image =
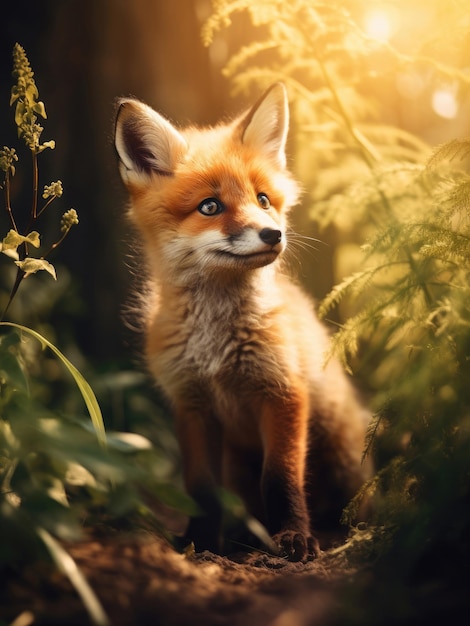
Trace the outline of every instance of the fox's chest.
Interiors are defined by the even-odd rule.
[[[247,394],[251,391],[263,391],[269,386],[282,386],[286,369],[283,356],[283,347],[279,340],[278,323],[275,311],[260,307],[255,299],[248,295],[228,298],[226,294],[198,294],[197,298],[188,299],[184,307],[179,307],[180,317],[179,321],[166,312],[166,319],[171,320],[172,328],[154,324],[168,338],[168,342],[160,342],[153,358],[156,378],[170,397],[200,388],[206,390],[211,398],[218,397],[222,403],[225,396],[230,397]]]
[[[270,368],[270,363],[276,360],[274,356],[275,346],[268,343],[268,337],[271,333],[274,320],[264,317],[260,311],[249,301],[239,303],[235,306],[222,302],[207,307],[205,302],[200,306],[195,306],[187,318],[188,336],[183,357],[183,363],[191,368],[202,379],[214,384],[230,382],[231,386],[240,385],[260,384],[264,371]]]

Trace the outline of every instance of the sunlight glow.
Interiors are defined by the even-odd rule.
[[[364,18],[364,25],[366,33],[372,38],[384,42],[388,41],[392,35],[394,30],[391,17],[386,10],[377,8],[378,9],[372,9],[367,12]]]
[[[432,96],[432,108],[438,115],[446,119],[452,119],[456,117],[459,107],[455,92],[455,90],[451,88],[443,88],[435,90]]]

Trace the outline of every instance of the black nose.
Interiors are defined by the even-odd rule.
[[[259,233],[260,239],[265,243],[273,246],[281,242],[282,238],[282,233],[279,229],[263,228]]]

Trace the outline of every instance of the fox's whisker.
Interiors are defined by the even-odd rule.
[[[324,245],[324,246],[328,246],[329,245],[325,242],[319,239],[309,236],[302,234],[292,230],[288,230],[287,233],[287,238],[289,239],[294,237],[295,238],[303,240],[307,240]]]
[[[299,241],[290,239],[289,242],[289,247],[296,247],[300,249],[302,249],[306,251],[312,250],[313,251],[318,251],[317,247],[307,242]]]
[[[297,253],[297,251],[296,251],[291,248],[290,248],[286,250],[285,259],[286,263],[290,264],[288,265],[293,265],[295,262],[295,265],[301,266],[301,261],[300,257]]]

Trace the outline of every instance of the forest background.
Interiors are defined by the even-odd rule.
[[[240,111],[276,79],[286,82],[292,106],[289,161],[305,190],[302,204],[294,213],[294,230],[321,240],[312,247],[294,244],[291,268],[322,304],[321,310],[337,337],[335,346],[368,398],[375,414],[369,438],[381,471],[372,487],[380,494],[375,528],[382,545],[384,569],[402,592],[412,576],[454,568],[455,579],[468,572],[470,513],[468,509],[469,392],[467,382],[470,359],[469,265],[470,186],[468,172],[470,23],[465,1],[372,2],[355,0],[333,3],[299,1],[219,2],[182,0],[172,3],[153,0],[48,0],[4,5],[0,30],[0,145],[18,145],[10,102],[12,50],[17,41],[26,49],[47,114],[43,139],[55,139],[56,149],[41,154],[41,183],[60,179],[64,182],[63,209],[75,208],[80,219],[54,257],[58,282],[42,272],[23,281],[8,318],[42,332],[84,373],[97,395],[107,429],[142,433],[164,449],[167,461],[156,473],[171,475],[178,463],[173,438],[162,428],[165,417],[139,368],[138,341],[120,315],[138,271],[135,246],[125,220],[125,195],[118,178],[112,141],[115,98],[133,94],[177,123],[210,124]],[[70,392],[70,382],[52,356],[44,354],[30,368],[37,381],[35,390],[44,406],[71,414],[83,414],[80,397]],[[29,203],[30,178],[20,159],[12,188],[12,205],[19,207]],[[0,274],[3,304],[7,301],[15,269],[5,257]],[[43,231],[55,228],[57,213],[45,213]],[[130,494],[124,489],[118,504],[125,511]],[[28,481],[15,469],[19,487]],[[9,230],[8,216],[4,214],[4,232]],[[33,476],[38,467],[27,466]]]

